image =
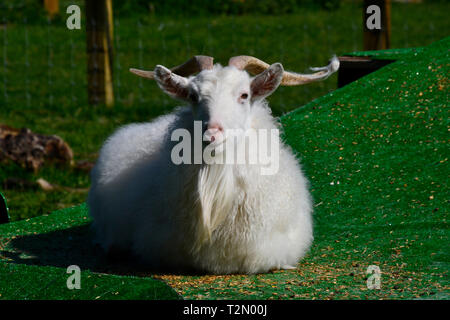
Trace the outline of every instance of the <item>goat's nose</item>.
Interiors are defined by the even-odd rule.
[[[220,140],[223,133],[223,128],[221,124],[215,121],[212,121],[207,123],[207,135],[209,136],[210,142],[213,142],[219,139]]]
[[[208,130],[217,131],[223,131],[223,127],[217,122],[208,122],[207,127]]]

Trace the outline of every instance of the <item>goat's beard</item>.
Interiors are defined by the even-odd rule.
[[[211,165],[202,165],[198,174],[198,194],[201,207],[200,210],[200,217],[198,217],[197,236],[198,244],[202,244],[207,240],[211,240],[212,234],[231,212],[233,208],[235,200],[235,184],[232,165],[216,164]]]

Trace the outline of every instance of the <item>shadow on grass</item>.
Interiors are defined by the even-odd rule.
[[[120,275],[124,275],[148,277],[150,275],[174,274],[181,275],[201,275],[204,273],[199,273],[192,270],[163,270],[149,269],[149,267],[139,261],[135,256],[123,254],[113,257],[109,256],[98,246],[93,244],[93,235],[89,224],[51,232],[43,234],[21,236],[10,240],[4,248],[0,248],[0,257],[6,258],[9,263],[44,266],[52,266],[66,268],[71,265],[77,265],[83,270],[89,270],[94,272]]]

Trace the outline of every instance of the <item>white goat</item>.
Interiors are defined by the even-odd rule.
[[[92,183],[88,198],[88,204],[98,241],[105,250],[129,250],[144,260],[150,267],[180,270],[193,269],[217,274],[240,273],[258,273],[280,268],[293,269],[308,250],[313,240],[312,207],[307,181],[302,173],[299,163],[290,148],[279,141],[279,170],[273,175],[262,175],[259,169],[268,164],[192,164],[184,163],[177,165],[173,163],[172,150],[177,143],[171,139],[175,130],[182,128],[193,134],[195,120],[204,123],[203,132],[209,133],[210,141],[218,152],[228,152],[217,147],[224,146],[228,129],[279,129],[278,124],[264,99],[281,84],[296,85],[324,79],[337,70],[339,63],[335,57],[327,67],[317,69],[316,73],[307,75],[285,72],[279,62],[270,66],[253,57],[243,56],[231,58],[228,66],[213,65],[211,57],[197,56],[183,65],[170,70],[158,64],[154,72],[131,69],[135,74],[156,80],[161,89],[172,97],[188,102],[190,106],[176,109],[173,113],[159,117],[149,123],[133,124],[121,128],[106,140],[91,175]],[[252,79],[245,70],[259,75]],[[200,71],[196,76],[182,77]]]

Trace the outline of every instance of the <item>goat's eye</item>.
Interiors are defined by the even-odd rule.
[[[248,94],[246,93],[242,93],[244,94],[241,94],[240,98],[243,100],[246,100],[248,98]]]

